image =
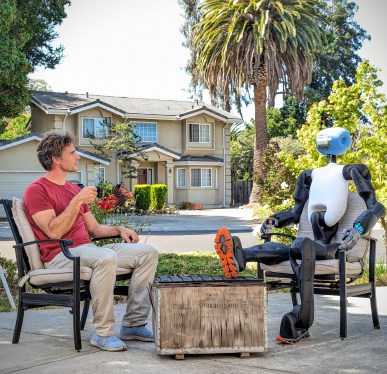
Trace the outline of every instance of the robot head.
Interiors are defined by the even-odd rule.
[[[332,155],[334,156],[341,155],[347,152],[350,147],[351,143],[351,137],[348,131],[342,128],[338,127],[332,128],[327,128],[319,132],[316,139],[316,147],[319,152],[324,155]]]

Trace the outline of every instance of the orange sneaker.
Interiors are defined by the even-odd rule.
[[[234,257],[233,244],[232,238],[230,233],[227,228],[223,227],[223,228],[219,229],[215,236],[214,245],[216,251],[221,261],[221,264],[223,268],[224,274],[226,278],[237,278],[239,275],[239,268],[238,263]]]

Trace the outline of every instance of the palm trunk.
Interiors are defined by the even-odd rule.
[[[264,175],[265,171],[263,170],[262,163],[263,152],[267,146],[268,140],[267,128],[266,113],[266,103],[267,99],[266,90],[267,82],[265,79],[261,79],[258,87],[254,86],[255,121],[255,138],[254,147],[253,170],[253,185],[249,201],[250,204],[255,203],[260,203],[260,189],[256,182],[256,178]]]

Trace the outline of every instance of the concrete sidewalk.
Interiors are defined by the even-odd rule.
[[[72,319],[67,309],[32,310],[25,313],[23,328],[19,344],[15,345],[11,344],[16,312],[0,313],[0,373],[73,373],[156,373],[165,374],[217,373],[224,372],[231,373],[386,373],[387,335],[387,287],[377,288],[378,305],[381,325],[381,330],[373,330],[369,300],[349,298],[348,329],[348,338],[344,340],[339,339],[339,298],[331,296],[316,296],[315,321],[310,330],[312,338],[294,345],[282,345],[275,342],[275,337],[278,333],[282,315],[291,310],[290,295],[282,293],[270,294],[268,298],[268,353],[252,354],[249,358],[241,359],[237,354],[209,355],[186,355],[183,361],[174,360],[174,356],[160,356],[155,353],[154,343],[128,342],[128,351],[112,353],[100,351],[89,344],[93,329],[90,321],[91,312],[85,329],[82,333],[83,349],[79,354],[74,350],[72,332]],[[117,332],[125,309],[125,304],[115,305],[117,322],[115,328]]]

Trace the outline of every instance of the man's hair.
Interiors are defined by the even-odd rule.
[[[75,143],[75,139],[71,134],[67,133],[62,133],[54,131],[46,132],[37,149],[37,153],[38,159],[44,169],[48,171],[52,169],[52,157],[60,157],[62,152],[64,148],[71,145]]]

